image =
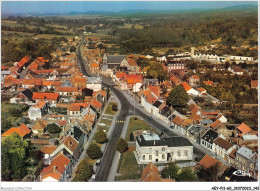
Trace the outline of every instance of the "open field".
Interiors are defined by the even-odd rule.
[[[131,117],[130,120],[126,136],[126,141],[129,141],[130,139],[130,133],[135,131],[138,130],[145,130],[150,131],[148,130],[153,130],[151,126],[150,126],[144,121],[137,117],[137,120],[134,120],[134,117]]]

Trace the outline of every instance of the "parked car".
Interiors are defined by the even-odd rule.
[[[147,117],[151,120],[153,120],[153,117],[151,116]]]
[[[101,160],[99,158],[96,162],[96,166],[100,166],[100,164]]]
[[[170,125],[170,128],[173,129],[175,127],[172,125]]]

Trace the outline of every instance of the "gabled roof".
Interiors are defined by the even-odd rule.
[[[23,137],[28,134],[32,132],[31,131],[25,124],[22,124],[18,127],[13,127],[8,130],[1,135],[3,137],[9,136],[14,133],[18,133],[21,137]]]
[[[73,137],[69,135],[65,140],[63,143],[68,149],[74,153],[76,150],[79,144]]]
[[[220,120],[219,120],[217,120],[210,125],[214,130],[215,128],[215,130],[220,128],[225,126],[224,125]]]
[[[206,85],[213,85],[213,81],[204,81],[202,82]]]
[[[40,101],[33,106],[36,108],[41,108],[46,105],[47,102],[40,100],[42,101]]]
[[[110,55],[108,56],[107,57],[107,61],[108,65],[110,63],[121,63],[122,61],[126,56],[124,55]]]
[[[148,88],[149,89],[158,97],[160,97],[160,87],[156,85],[149,85]]]
[[[205,89],[201,87],[197,89],[199,92],[206,92],[206,89]]]
[[[249,133],[251,130],[252,132],[252,129],[244,123],[241,124],[241,125],[237,127],[238,130],[242,132],[243,135]]]
[[[202,139],[210,143],[214,143],[212,142],[218,137],[218,133],[214,131],[211,129],[208,130],[203,134]]]
[[[251,88],[257,88],[258,86],[258,80],[255,80],[251,81]]]
[[[236,153],[241,155],[242,156],[248,159],[250,159],[253,155],[254,154],[253,151],[244,146],[240,148],[239,148]]]
[[[219,163],[219,166],[222,166],[222,163],[216,159],[208,155],[205,155],[199,162],[198,164],[207,169],[208,169],[218,163]]]
[[[52,146],[49,145],[42,147],[40,151],[45,154],[51,154],[56,150],[57,146]]]
[[[57,87],[56,91],[59,92],[77,92],[78,90],[78,88],[76,87]]]
[[[48,124],[48,122],[47,122],[43,119],[38,119],[36,123],[32,128],[34,130],[35,129],[39,129],[44,130],[45,128]]]
[[[214,143],[222,148],[225,148],[223,149],[227,150],[233,146],[233,144],[219,137],[213,141]]]
[[[17,65],[19,68],[23,67],[30,59],[30,57],[28,56],[26,56],[20,60]]]
[[[57,100],[59,95],[58,93],[47,93],[33,92],[33,97],[31,98],[36,99],[46,99]]]
[[[192,89],[188,84],[187,82],[183,82],[182,84],[186,92]]]

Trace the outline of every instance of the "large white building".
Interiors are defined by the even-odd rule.
[[[136,149],[135,154],[138,164],[148,164],[149,162],[158,163],[168,163],[171,161],[188,160],[192,160],[193,156],[193,146],[190,141],[186,138],[177,136],[175,137],[160,138],[157,134],[144,134],[136,138]]]

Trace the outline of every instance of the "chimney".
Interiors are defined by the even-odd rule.
[[[155,142],[154,140],[154,144],[155,146]]]
[[[56,166],[53,166],[53,171],[55,174],[57,167]]]

